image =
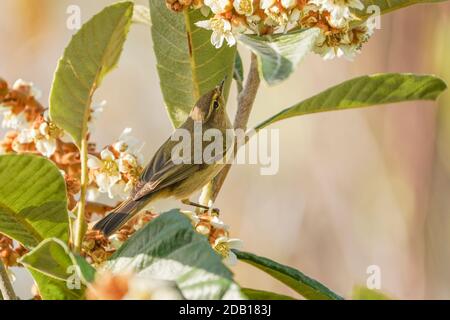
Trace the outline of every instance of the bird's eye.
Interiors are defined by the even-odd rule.
[[[215,100],[213,103],[213,107],[214,109],[218,109],[220,105],[218,100]]]

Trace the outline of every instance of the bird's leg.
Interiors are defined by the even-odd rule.
[[[180,201],[183,203],[183,204],[195,207],[206,210],[206,211],[210,211],[211,209],[211,213],[214,214],[219,215],[220,211],[218,208],[214,208],[203,205],[193,202],[188,199],[184,199]]]

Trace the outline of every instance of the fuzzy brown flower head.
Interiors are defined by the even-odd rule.
[[[0,102],[5,97],[8,92],[8,84],[4,79],[0,78]]]
[[[203,5],[203,1],[201,0],[165,0],[166,2],[166,6],[171,10],[176,12],[180,12],[189,7],[192,6],[195,8],[201,7]]]
[[[187,1],[179,0],[166,0],[166,5],[169,10],[176,12],[180,12],[184,10],[184,9],[189,7],[182,3],[186,2]]]
[[[86,233],[82,246],[82,254],[86,257],[88,261],[94,265],[100,265],[104,263],[115,251],[115,249],[111,249],[110,242],[101,232],[95,230],[91,230]]]
[[[134,233],[143,227],[158,216],[158,214],[153,213],[149,211],[145,211],[132,219],[126,224],[111,238],[113,247],[117,249],[121,246],[121,244],[128,240]]]
[[[208,211],[197,214],[195,212],[187,211],[183,211],[184,214],[188,216],[191,220],[194,227],[197,232],[207,237],[211,245],[213,245],[217,239],[223,237],[227,237],[229,234],[228,229],[230,228],[224,222],[220,220],[218,214],[210,214]]]
[[[31,83],[27,83],[21,80],[16,81],[16,82],[11,89],[6,82],[7,81],[1,80],[0,83],[0,104],[4,107],[9,108],[12,114],[17,115],[24,113],[25,118],[29,122],[33,122],[38,116],[44,112],[44,107],[36,100],[39,93],[34,92],[34,89]]]
[[[0,258],[5,266],[8,267],[17,266],[17,260],[20,256],[14,249],[12,239],[0,234]]]
[[[88,202],[86,205],[86,211],[85,209],[86,218],[89,223],[96,221],[99,217],[103,217],[107,214],[106,213],[114,209],[115,208],[101,203],[93,202]]]

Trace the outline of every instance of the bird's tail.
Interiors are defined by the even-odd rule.
[[[146,201],[140,200],[136,201],[132,199],[127,199],[129,200],[124,201],[121,205],[116,208],[105,217],[101,220],[95,224],[94,229],[102,232],[105,236],[109,237],[111,235],[119,229],[142,209],[146,206]]]

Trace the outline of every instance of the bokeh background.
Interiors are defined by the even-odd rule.
[[[234,166],[216,205],[221,209],[222,217],[231,227],[231,235],[244,241],[246,250],[292,266],[321,281],[340,294],[350,298],[354,285],[366,285],[368,265],[378,265],[381,271],[381,289],[390,296],[403,299],[450,298],[450,132],[450,91],[436,103],[423,102],[313,115],[280,122],[273,127],[280,129],[280,170],[276,176],[260,176],[258,166]],[[353,63],[345,60],[323,61],[318,56],[310,55],[287,82],[275,87],[262,86],[249,124],[256,124],[282,109],[340,82],[360,75],[383,72],[437,73],[450,84],[450,2],[441,4],[413,6],[382,17],[381,27]],[[102,0],[0,0],[0,76],[12,83],[19,78],[32,82],[43,91],[43,102],[47,101],[56,63],[74,32],[66,28],[67,6],[80,5],[83,22],[112,1]],[[171,132],[159,87],[149,28],[143,24],[132,28],[118,69],[108,76],[95,97],[95,101],[108,100],[108,107],[96,124],[94,139],[101,147],[114,141],[125,127],[132,127],[136,137],[146,141],[144,152],[147,160]],[[295,294],[261,272],[240,263],[234,270],[239,282],[247,287],[261,288],[291,295]],[[18,270],[16,286],[22,298],[30,297],[30,279],[25,272]],[[156,204],[155,210],[165,210],[177,204],[172,202]],[[236,110],[234,90],[228,107],[231,114]],[[249,61],[249,52],[241,47],[244,60]],[[135,2],[147,5],[146,0]]]

